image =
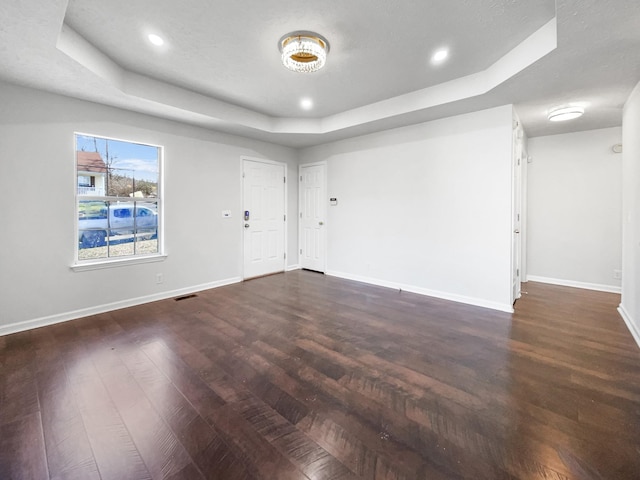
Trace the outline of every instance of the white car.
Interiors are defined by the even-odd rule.
[[[157,234],[157,212],[154,206],[135,204],[131,202],[109,204],[108,210],[106,205],[98,211],[89,216],[81,213],[78,220],[78,238],[81,248],[90,248],[105,245],[109,237],[123,236],[122,240],[137,238],[154,238]]]

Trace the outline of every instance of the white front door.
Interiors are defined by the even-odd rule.
[[[243,159],[243,219],[244,267],[244,279],[284,271],[285,265],[285,171],[284,164],[262,161]]]
[[[300,263],[302,268],[324,272],[326,264],[325,252],[326,192],[325,180],[326,176],[326,164],[301,165],[300,170]]]

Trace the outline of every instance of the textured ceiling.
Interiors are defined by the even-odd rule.
[[[0,79],[53,92],[296,147],[311,145],[513,102],[528,134],[534,136],[620,125],[623,102],[640,78],[640,4],[635,0],[541,0],[533,2],[510,0],[385,0],[328,0],[323,3],[258,0],[228,2],[151,0],[25,0],[0,3]],[[280,65],[277,41],[283,34],[300,29],[318,31],[332,44],[326,67],[315,74],[294,74]],[[585,103],[588,113],[576,121],[554,125],[546,120],[548,110],[560,104]],[[450,49],[450,59],[439,67],[429,64],[430,53],[443,45]],[[149,32],[159,33],[167,42],[161,49],[153,48],[145,38]],[[309,111],[300,110],[299,99],[312,97],[315,107]]]
[[[519,6],[515,3],[483,0],[456,2],[449,0],[415,1],[327,0],[321,3],[274,0],[227,2],[196,1],[192,2],[109,0],[70,0],[64,21],[91,43],[126,69],[276,117],[301,116],[298,99],[306,94],[315,97],[316,108],[308,115],[323,117],[440,83],[485,69],[555,16],[554,1],[541,1],[547,6]],[[283,34],[300,29],[317,31],[329,39],[331,47],[327,68],[315,74],[301,75],[288,71],[280,65],[277,41]],[[455,60],[439,69],[429,66],[429,53],[443,44],[449,45]],[[157,30],[167,41],[167,47],[156,53],[145,40],[143,32]]]

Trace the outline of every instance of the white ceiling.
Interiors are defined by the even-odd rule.
[[[159,0],[11,0],[0,3],[0,78],[6,81],[131,110],[291,146],[302,147],[500,105],[513,103],[530,137],[620,125],[624,101],[640,78],[640,2],[636,0],[330,0],[314,2],[276,0],[192,1]],[[293,30],[313,30],[328,38],[331,48],[325,69],[311,74],[295,74],[281,65],[276,41]],[[586,105],[585,116],[572,122],[550,123],[545,118],[550,109],[570,102]],[[438,67],[429,63],[430,56],[439,47],[449,47],[451,57]],[[145,37],[154,31],[167,41],[162,48],[153,47]],[[298,106],[301,97],[313,98],[314,108],[306,112]]]

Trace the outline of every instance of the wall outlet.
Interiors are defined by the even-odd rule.
[[[613,278],[616,279],[620,279],[622,278],[622,274],[621,270],[613,270]]]
[[[156,276],[156,284],[162,284],[163,282],[163,274],[161,273],[157,273]]]

